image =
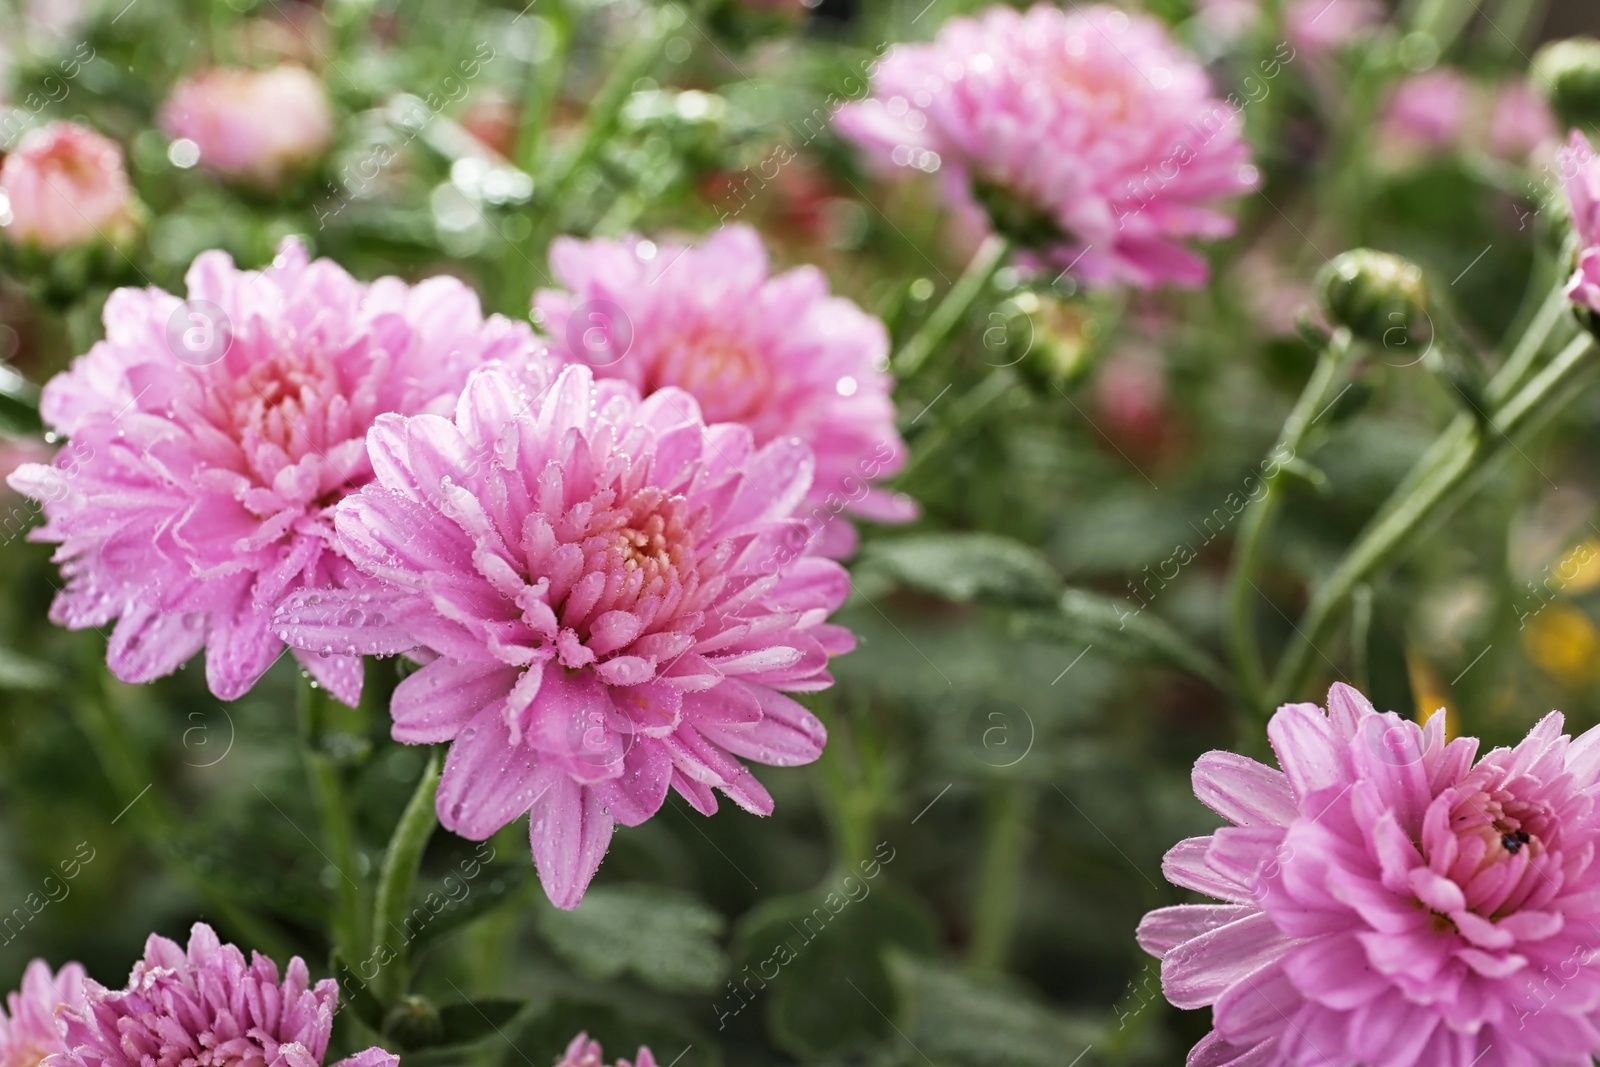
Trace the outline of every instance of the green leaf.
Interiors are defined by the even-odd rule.
[[[985,603],[1006,606],[1048,604],[1056,598],[1062,582],[1048,562],[1030,547],[1011,539],[987,533],[919,534],[877,543],[864,550],[859,567],[884,572],[904,586],[950,601]]]
[[[526,1006],[526,1002],[514,999],[496,998],[450,1004],[439,1009],[439,1016],[443,1026],[443,1034],[438,1044],[442,1047],[460,1046],[503,1035],[506,1029]]]
[[[599,886],[587,893],[581,906],[569,912],[549,908],[540,913],[539,928],[552,947],[577,968],[596,979],[612,979],[629,972],[656,988],[671,991],[710,991],[727,971],[727,959],[719,941],[726,925],[722,917],[689,895],[656,886]]]
[[[811,1060],[833,1055],[889,1034],[897,1003],[883,957],[892,948],[931,955],[937,942],[935,921],[920,900],[889,887],[854,877],[834,891],[819,891],[776,898],[753,909],[739,924],[737,961],[743,965],[715,1009],[720,1020],[763,1002],[773,1042],[800,1059]]]
[[[446,906],[417,930],[414,937],[408,942],[413,953],[457,930],[505,902],[517,892],[531,874],[531,868],[526,862],[501,864],[485,867],[474,881],[469,883],[470,889],[465,897]],[[436,890],[421,892],[420,908],[428,906],[430,898],[438,895]]]
[[[932,1062],[957,1067],[1064,1067],[1103,1039],[1104,1021],[1070,1017],[1033,1002],[1024,992],[1008,985],[980,984],[953,971],[895,952],[888,964],[901,1003],[900,1026],[906,1039]]]
[[[1033,612],[1014,616],[1016,626],[1026,636],[1052,636],[1066,643],[1080,643],[1102,652],[1133,661],[1178,668],[1205,679],[1223,693],[1232,693],[1232,684],[1227,672],[1208,652],[1194,644],[1154,614],[1142,611],[1137,601],[1068,589],[1063,593],[1055,613]]]

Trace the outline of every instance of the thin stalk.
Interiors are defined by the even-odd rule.
[[[1351,347],[1350,332],[1341,329],[1324,347],[1312,373],[1280,431],[1279,439],[1267,457],[1273,472],[1263,479],[1263,496],[1246,509],[1233,555],[1227,594],[1228,637],[1233,664],[1245,700],[1259,711],[1267,682],[1266,669],[1256,638],[1253,609],[1255,593],[1254,579],[1263,558],[1265,544],[1282,504],[1291,461],[1298,457],[1311,426],[1322,414],[1347,362]]]
[[[918,439],[917,446],[910,460],[898,477],[899,483],[903,485],[924,468],[929,459],[969,425],[989,406],[1007,394],[1018,381],[1018,376],[1010,367],[995,370],[961,399],[948,419],[941,421],[922,438]]]
[[[1492,405],[1501,403],[1521,386],[1530,372],[1538,356],[1561,324],[1571,322],[1570,305],[1563,282],[1553,287],[1488,387],[1486,397]]]
[[[961,275],[929,316],[891,361],[891,368],[899,378],[904,379],[916,373],[963,319],[980,293],[1007,258],[1010,250],[1009,243],[1000,235],[991,235],[982,243]]]
[[[584,124],[561,151],[554,156],[541,176],[544,193],[540,195],[541,203],[557,207],[576,176],[593,158],[615,129],[621,110],[633,91],[634,84],[653,66],[671,33],[681,24],[683,16],[679,9],[670,6],[656,12],[643,33],[627,45],[589,107]]]
[[[372,945],[389,945],[394,957],[377,975],[374,994],[386,1006],[405,993],[409,978],[405,936],[401,933],[424,851],[438,822],[435,805],[441,770],[441,762],[437,750],[431,752],[423,773],[393,832],[381,866],[372,934]]]
[[[571,20],[565,5],[557,3],[552,11],[547,8],[544,23],[554,36],[549,57],[541,63],[530,62],[527,82],[520,111],[518,131],[512,158],[517,165],[529,173],[535,173],[539,155],[543,150],[550,114],[558,95],[560,82],[572,36]]]
[[[971,938],[967,962],[968,969],[978,975],[997,975],[1004,971],[1014,933],[1029,839],[1028,828],[1035,802],[1035,792],[1030,783],[1017,779],[994,783],[988,803],[986,837],[975,896]]]
[[[345,797],[338,765],[320,745],[322,712],[328,699],[326,693],[306,679],[302,683],[298,707],[299,713],[301,758],[318,818],[327,859],[337,875],[332,931],[334,945],[346,959],[363,959],[367,954],[367,898],[357,880],[360,870],[350,804]]]
[[[1419,528],[1437,515],[1440,509],[1471,476],[1499,453],[1513,435],[1527,430],[1555,412],[1573,395],[1573,386],[1596,366],[1591,354],[1595,339],[1587,335],[1577,338],[1481,426],[1470,416],[1461,416],[1444,433],[1316,592],[1270,685],[1268,706],[1275,706],[1298,691],[1310,669],[1319,642],[1328,636],[1355,588],[1393,558]]]

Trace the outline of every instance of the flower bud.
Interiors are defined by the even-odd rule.
[[[129,235],[134,227],[130,187],[119,145],[91,129],[71,122],[56,122],[26,134],[0,168],[0,228],[12,242],[54,252],[99,237],[116,243]]]
[[[443,1024],[439,1010],[422,996],[408,995],[399,1000],[386,1014],[383,1025],[383,1033],[406,1049],[424,1048],[438,1043],[443,1038]]]
[[[1533,83],[1542,87],[1552,108],[1565,125],[1600,125],[1600,40],[1584,37],[1553,42],[1540,50],[1533,60]]]
[[[303,67],[288,65],[264,71],[214,69],[189,79],[176,87],[161,114],[161,127],[173,140],[186,139],[195,145],[200,166],[229,178],[259,185],[276,185],[292,172],[322,155],[332,138],[333,120],[321,81]]]
[[[1383,344],[1398,336],[1409,335],[1413,328],[1426,319],[1426,289],[1421,269],[1401,257],[1368,249],[1356,249],[1337,256],[1318,273],[1315,287],[1329,322],[1347,327],[1358,337],[1371,342]]]

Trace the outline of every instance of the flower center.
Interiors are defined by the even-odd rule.
[[[1430,866],[1456,883],[1462,889],[1468,909],[1485,918],[1496,919],[1522,908],[1532,895],[1549,890],[1541,882],[1560,881],[1559,824],[1546,804],[1520,795],[1512,782],[1468,781],[1457,791],[1449,809],[1446,834],[1426,835],[1425,848]]]
[[[667,341],[660,350],[644,385],[646,394],[665,386],[674,386],[684,389],[696,398],[708,423],[743,420],[754,414],[768,397],[773,383],[771,368],[753,341],[733,334],[718,325],[701,322],[680,335]]]
[[[646,633],[681,613],[699,585],[695,522],[685,500],[651,487],[635,491],[628,499],[610,507],[594,507],[582,530],[574,530],[583,552],[582,570],[568,588],[551,590],[561,626],[570,628],[587,642],[593,622],[606,612],[620,611],[638,614],[641,628]],[[600,500],[573,510],[587,510]],[[569,521],[582,516],[569,513]]]

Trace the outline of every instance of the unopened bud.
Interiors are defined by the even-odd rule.
[[[1538,52],[1533,61],[1533,82],[1542,89],[1552,109],[1563,123],[1570,126],[1600,126],[1600,39],[1580,37],[1550,43]]]
[[[1417,326],[1426,320],[1426,287],[1421,269],[1403,258],[1369,249],[1356,249],[1337,256],[1318,273],[1315,287],[1329,322],[1347,327],[1356,337],[1378,344],[1388,344],[1401,337],[1409,337]]]
[[[382,1033],[406,1049],[419,1049],[438,1044],[443,1037],[443,1024],[439,1011],[425,998],[409,994],[397,1002],[385,1015]]]

